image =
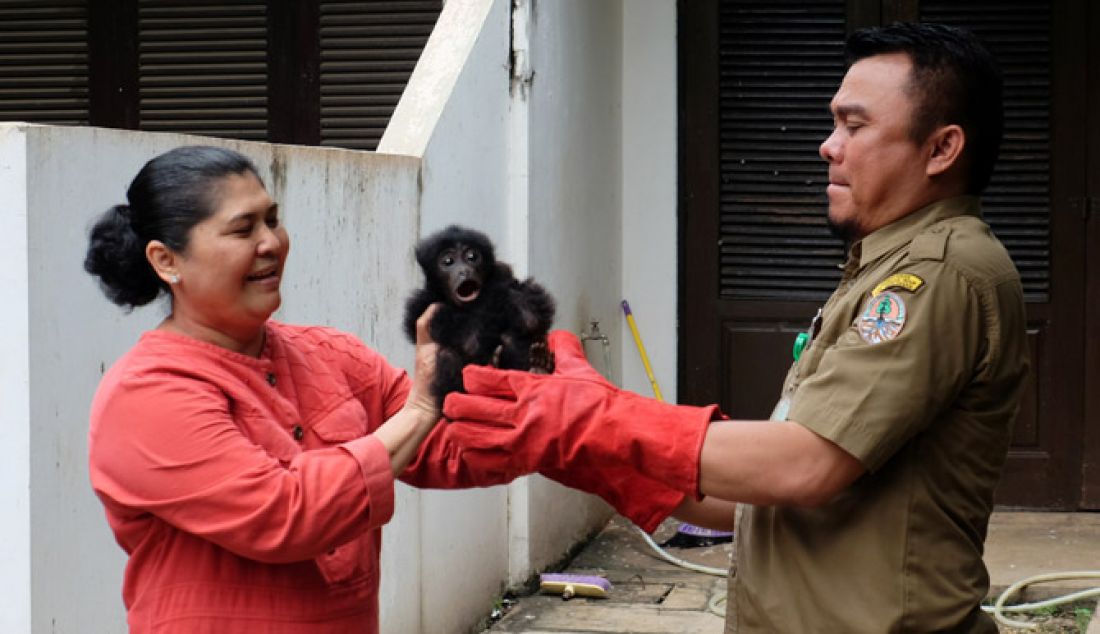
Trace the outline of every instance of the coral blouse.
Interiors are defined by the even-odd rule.
[[[408,376],[351,336],[328,328],[294,326],[268,321],[265,348],[258,359],[161,329],[149,332],[105,374],[92,405],[89,445],[91,482],[119,544],[129,555],[122,594],[133,633],[156,632],[377,633],[380,529],[394,514],[394,484],[387,450],[371,433],[403,406],[410,386]]]

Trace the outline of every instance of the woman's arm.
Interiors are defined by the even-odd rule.
[[[94,489],[115,517],[136,519],[154,516],[181,530],[203,538],[237,554],[260,561],[279,563],[308,560],[390,520],[394,508],[393,481],[439,418],[418,386],[430,384],[433,354],[431,342],[422,342],[417,351],[417,378],[403,406],[372,434],[334,446],[299,452],[293,439],[264,448],[245,435],[234,416],[240,416],[217,384],[189,375],[162,372],[124,377],[93,405],[90,441],[90,473]]]
[[[380,440],[389,454],[393,476],[400,475],[417,454],[421,444],[440,419],[441,414],[429,389],[435,373],[438,344],[432,341],[428,332],[428,324],[439,306],[434,304],[420,316],[416,323],[416,354],[414,376],[411,387],[403,407],[374,432],[374,436]]]

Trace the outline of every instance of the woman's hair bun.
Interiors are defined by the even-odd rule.
[[[112,302],[124,307],[140,306],[155,300],[162,290],[170,292],[167,284],[159,278],[145,255],[146,245],[154,239],[174,252],[185,253],[192,228],[214,213],[219,195],[218,181],[231,175],[252,174],[259,180],[255,165],[245,156],[230,149],[208,146],[182,146],[163,153],[149,160],[136,175],[126,191],[129,205],[117,205],[103,214],[92,229],[84,269],[99,278],[103,291]]]
[[[89,273],[98,277],[103,291],[110,300],[117,305],[130,308],[144,305],[155,299],[162,289],[163,283],[155,273],[144,254],[146,241],[140,238],[132,225],[129,205],[116,205],[104,213],[93,226],[83,268]]]

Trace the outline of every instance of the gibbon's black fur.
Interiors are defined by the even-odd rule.
[[[417,319],[430,304],[438,302],[441,306],[432,319],[429,329],[432,338],[440,347],[432,393],[441,403],[447,393],[463,390],[462,367],[469,363],[546,373],[553,372],[553,358],[547,346],[546,339],[555,311],[554,300],[541,286],[529,279],[522,281],[516,280],[509,265],[496,261],[492,243],[485,234],[472,229],[453,225],[420,241],[415,248],[416,258],[425,275],[425,285],[406,300],[404,331],[415,344]]]

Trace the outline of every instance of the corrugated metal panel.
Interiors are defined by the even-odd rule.
[[[843,43],[846,33],[845,0],[804,0],[797,3],[757,0],[722,2],[720,20],[720,295],[729,299],[817,300],[828,297],[840,278],[836,265],[844,260],[843,244],[829,233],[826,222],[827,165],[818,155],[818,147],[831,131],[832,119],[827,107],[844,74]]]
[[[442,1],[404,0],[361,2],[335,0],[320,3],[321,91],[321,145],[374,150],[404,89],[442,8]]]
[[[992,3],[975,0],[937,0],[921,4],[921,19],[965,27],[979,35],[998,59],[1002,67],[1005,85],[1005,132],[999,161],[991,183],[982,200],[986,219],[1009,250],[1021,274],[1029,301],[1047,301],[1050,288],[1050,195],[1051,39],[1051,14],[1048,2],[1022,1]]]
[[[205,0],[139,0],[139,56],[140,128],[144,130],[179,132],[264,141],[267,136],[267,31],[265,2],[218,3]]]
[[[88,125],[88,53],[87,0],[56,0],[24,1],[0,0],[0,119],[55,124]]]

